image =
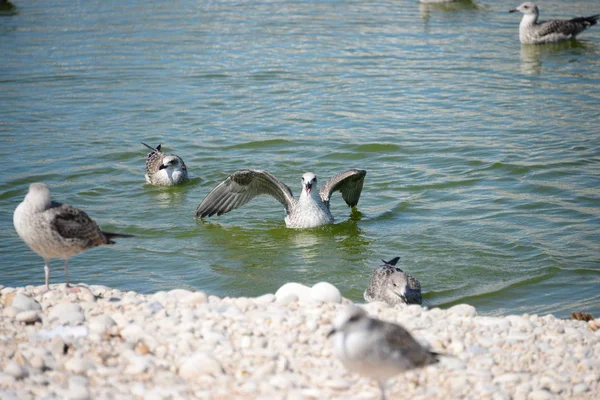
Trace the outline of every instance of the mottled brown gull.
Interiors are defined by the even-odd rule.
[[[302,191],[298,200],[295,199],[290,188],[275,176],[264,170],[243,170],[235,172],[210,192],[197,208],[196,218],[203,218],[226,213],[244,205],[256,196],[263,195],[269,195],[275,198],[285,209],[286,213],[285,222],[288,228],[311,228],[333,223],[334,219],[329,209],[331,196],[335,191],[340,191],[343,198],[349,207],[357,206],[362,189],[366,170],[351,169],[335,176],[322,185],[319,192],[315,190],[317,183],[317,178],[315,174],[308,172],[302,176]]]
[[[400,257],[397,257],[389,261],[382,260],[384,264],[373,271],[368,287],[365,291],[363,297],[367,302],[378,301],[383,301],[392,306],[399,304],[421,304],[422,300],[420,283],[417,279],[401,270],[396,265]]]
[[[29,190],[23,201],[16,208],[13,217],[14,226],[19,236],[30,248],[44,259],[45,281],[46,289],[49,289],[50,260],[54,258],[65,258],[66,287],[69,287],[68,266],[68,261],[71,256],[78,254],[89,248],[101,245],[114,244],[113,237],[131,237],[132,235],[104,232],[98,226],[86,213],[72,206],[52,201],[49,187],[43,183],[34,183],[29,186]]]
[[[141,143],[151,150],[146,161],[145,178],[147,183],[154,185],[165,186],[170,186],[188,182],[188,177],[187,168],[183,160],[177,155],[163,153],[161,150],[161,143],[155,149],[143,142]]]
[[[406,329],[399,325],[369,317],[363,308],[355,306],[348,306],[339,313],[334,322],[334,327],[328,336],[333,336],[333,347],[334,353],[341,361],[348,370],[377,380],[381,391],[381,399],[385,399],[385,381],[394,376],[412,369],[422,367],[438,362],[438,354],[421,345]]]
[[[543,22],[538,22],[539,10],[537,6],[531,2],[526,2],[514,9],[508,12],[519,12],[523,13],[519,28],[519,36],[521,44],[538,44],[556,42],[574,38],[579,34],[588,28],[596,24],[600,16],[600,14],[586,17],[579,17],[568,20],[551,20]]]

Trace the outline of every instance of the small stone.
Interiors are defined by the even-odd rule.
[[[208,302],[208,298],[206,294],[205,293],[201,291],[196,291],[198,292],[193,292],[189,295],[183,299],[182,303],[192,306],[200,304],[204,304]]]
[[[93,364],[89,361],[80,357],[75,357],[65,362],[65,367],[67,370],[76,374],[85,374],[89,370],[93,368]]]
[[[25,311],[22,311],[18,313],[15,317],[16,322],[23,322],[27,324],[31,324],[34,323],[39,320],[39,316],[37,311],[33,310],[29,310]]]
[[[271,303],[275,301],[275,295],[270,293],[263,295],[252,299],[253,302],[257,304],[262,305]]]
[[[60,324],[65,325],[77,325],[82,323],[85,319],[80,305],[79,304],[66,302],[67,303],[59,303],[53,307],[49,314],[49,320],[58,320]]]
[[[553,395],[549,392],[545,390],[535,390],[531,392],[530,392],[527,398],[529,400],[548,400],[553,399]]]
[[[477,314],[475,307],[472,306],[467,304],[460,304],[452,307],[447,310],[448,314],[460,317],[475,317]]]
[[[329,283],[325,282],[319,282],[310,289],[311,297],[315,301],[327,303],[340,303],[342,298],[340,291],[333,285]]]
[[[41,311],[42,309],[41,305],[34,300],[27,296],[19,292],[13,299],[11,306],[21,311],[32,310]]]
[[[90,320],[88,324],[88,328],[91,333],[103,334],[104,333],[114,326],[116,326],[116,322],[109,316],[105,315],[101,315],[94,317]]]
[[[20,365],[15,361],[8,361],[5,366],[3,370],[4,373],[16,379],[21,379],[27,376],[28,372],[25,368]]]
[[[214,376],[220,375],[224,373],[223,367],[222,367],[220,362],[210,354],[201,352],[197,352],[191,356],[187,357],[181,362],[178,373],[182,377],[190,379],[196,378],[201,375],[210,374]]]
[[[586,392],[589,391],[589,387],[587,384],[583,383],[579,383],[579,384],[574,385],[572,389],[574,395],[578,395]]]
[[[16,318],[17,315],[21,312],[23,312],[19,309],[15,308],[11,306],[10,306],[3,309],[2,314],[3,316],[11,318]]]
[[[89,382],[87,378],[83,376],[77,375],[69,377],[68,399],[73,400],[86,400],[91,397],[89,387]]]
[[[299,301],[306,301],[311,299],[311,289],[304,285],[295,282],[291,282],[285,284],[279,288],[275,294],[276,302],[280,303],[280,300],[285,298],[291,295],[296,295]]]

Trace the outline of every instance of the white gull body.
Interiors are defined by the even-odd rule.
[[[245,170],[237,171],[212,190],[201,203],[196,210],[196,218],[203,218],[226,213],[244,205],[253,198],[260,195],[269,195],[275,198],[286,210],[285,224],[288,228],[311,228],[333,223],[334,219],[329,209],[330,197],[335,192],[339,190],[348,206],[353,207],[357,205],[362,189],[366,170],[351,169],[335,176],[321,186],[320,191],[316,191],[317,179],[315,174],[308,172],[302,176],[302,191],[298,200],[294,198],[291,189],[275,176],[264,170]]]
[[[409,332],[400,325],[371,318],[362,308],[355,306],[348,306],[339,313],[334,322],[334,329],[328,334],[333,337],[333,347],[334,353],[348,370],[377,380],[381,391],[381,398],[385,400],[385,380],[408,370],[429,365],[438,362],[438,354],[429,350],[413,338]]]
[[[364,299],[368,302],[379,301],[383,301],[392,306],[399,304],[422,304],[421,285],[417,279],[396,267],[396,265],[400,257],[397,257],[389,261],[382,260],[384,264],[373,271],[369,284],[363,295]]]
[[[519,12],[524,13],[519,26],[519,39],[522,44],[539,44],[556,42],[574,38],[579,34],[591,26],[596,24],[600,16],[600,14],[587,17],[580,17],[567,20],[551,20],[543,22],[538,22],[539,10],[537,6],[531,2],[525,2],[515,9],[508,12]]]
[[[94,221],[84,212],[71,206],[51,201],[50,188],[44,183],[32,183],[23,201],[16,208],[13,215],[13,223],[18,235],[30,248],[44,259],[45,265],[45,284],[49,291],[50,259],[59,258],[65,259],[66,283],[69,287],[68,268],[68,261],[71,256],[78,254],[89,248],[101,245],[114,244],[113,237],[131,237],[132,235],[119,234],[102,231]]]
[[[146,182],[153,185],[164,186],[168,186],[177,185],[188,181],[187,167],[181,158],[176,155],[166,154],[161,151],[161,147],[160,143],[155,149],[145,143],[141,142],[144,146],[148,147],[151,151],[148,155],[146,162],[145,175]]]

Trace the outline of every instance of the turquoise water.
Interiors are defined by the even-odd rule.
[[[475,305],[481,314],[548,313],[566,317],[573,311],[600,312],[600,28],[590,28],[576,42],[530,47],[518,43],[518,15],[506,13],[519,2],[465,2],[442,6],[424,6],[415,1],[263,1],[82,2],[45,0],[15,2],[18,11],[0,16],[1,73],[0,78],[0,285],[43,285],[43,261],[20,241],[12,225],[12,214],[33,181],[49,183],[55,200],[73,204],[87,211],[105,230],[136,234],[136,238],[119,240],[117,246],[92,249],[71,259],[70,280],[146,292],[184,287],[222,296],[252,296],[274,291],[288,280],[310,285],[323,280],[333,283],[349,298],[360,302],[372,269],[385,259],[401,256],[400,266],[421,280],[426,305],[445,307],[462,301]],[[283,208],[272,198],[259,198],[227,215],[197,223],[193,213],[206,194],[230,173],[241,168],[264,168],[285,181],[298,196],[301,174],[312,170],[322,181],[343,170],[357,167],[368,171],[358,210],[351,213],[338,194],[331,203],[337,225],[302,231],[285,229]],[[193,178],[186,186],[165,189],[144,185],[145,150],[141,140],[183,157]],[[566,2],[549,0],[541,8],[542,17],[553,18],[599,13],[597,0]],[[54,260],[51,282],[65,282],[62,261]]]

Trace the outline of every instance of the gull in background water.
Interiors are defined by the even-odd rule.
[[[556,42],[573,38],[588,28],[596,24],[600,16],[600,14],[587,17],[580,17],[567,20],[551,20],[543,22],[538,22],[539,10],[537,6],[531,2],[525,2],[515,9],[508,11],[512,13],[518,11],[524,14],[521,20],[519,28],[519,36],[521,44],[538,44]]]
[[[364,293],[364,298],[367,302],[380,301],[384,301],[391,306],[399,304],[422,304],[421,289],[419,281],[410,275],[407,274],[395,265],[401,257],[397,257],[389,261],[382,260],[384,264],[373,271],[369,286]]]
[[[215,214],[221,215],[244,205],[256,196],[263,195],[269,195],[276,199],[286,210],[285,224],[288,228],[311,228],[333,223],[334,219],[329,209],[331,195],[336,191],[340,191],[343,198],[349,207],[356,206],[360,198],[366,170],[351,169],[335,176],[321,186],[319,191],[315,190],[317,185],[317,178],[315,174],[308,172],[302,176],[302,191],[298,200],[295,199],[290,188],[275,176],[264,170],[241,170],[234,173],[210,192],[197,208],[196,218],[202,218],[209,217]]]
[[[377,380],[381,391],[381,399],[385,399],[385,381],[389,378],[411,369],[422,367],[438,362],[440,354],[431,351],[416,341],[406,329],[399,325],[369,317],[363,308],[352,305],[342,310],[336,317],[333,330],[329,332],[328,337],[333,336],[334,353],[342,362],[348,370]]]
[[[30,248],[44,259],[45,281],[46,289],[50,291],[49,284],[50,260],[54,258],[65,258],[66,287],[69,287],[68,266],[68,261],[71,256],[78,254],[91,247],[116,243],[112,239],[116,237],[132,237],[132,235],[113,233],[102,231],[94,221],[84,212],[71,206],[52,201],[49,187],[43,183],[34,183],[29,186],[29,190],[23,201],[17,207],[14,212],[13,221],[16,230],[19,236]]]
[[[176,155],[166,154],[161,151],[161,143],[155,149],[143,142],[141,143],[151,150],[146,161],[145,178],[147,183],[154,185],[165,186],[170,186],[184,183],[188,181],[187,167],[181,158]]]

